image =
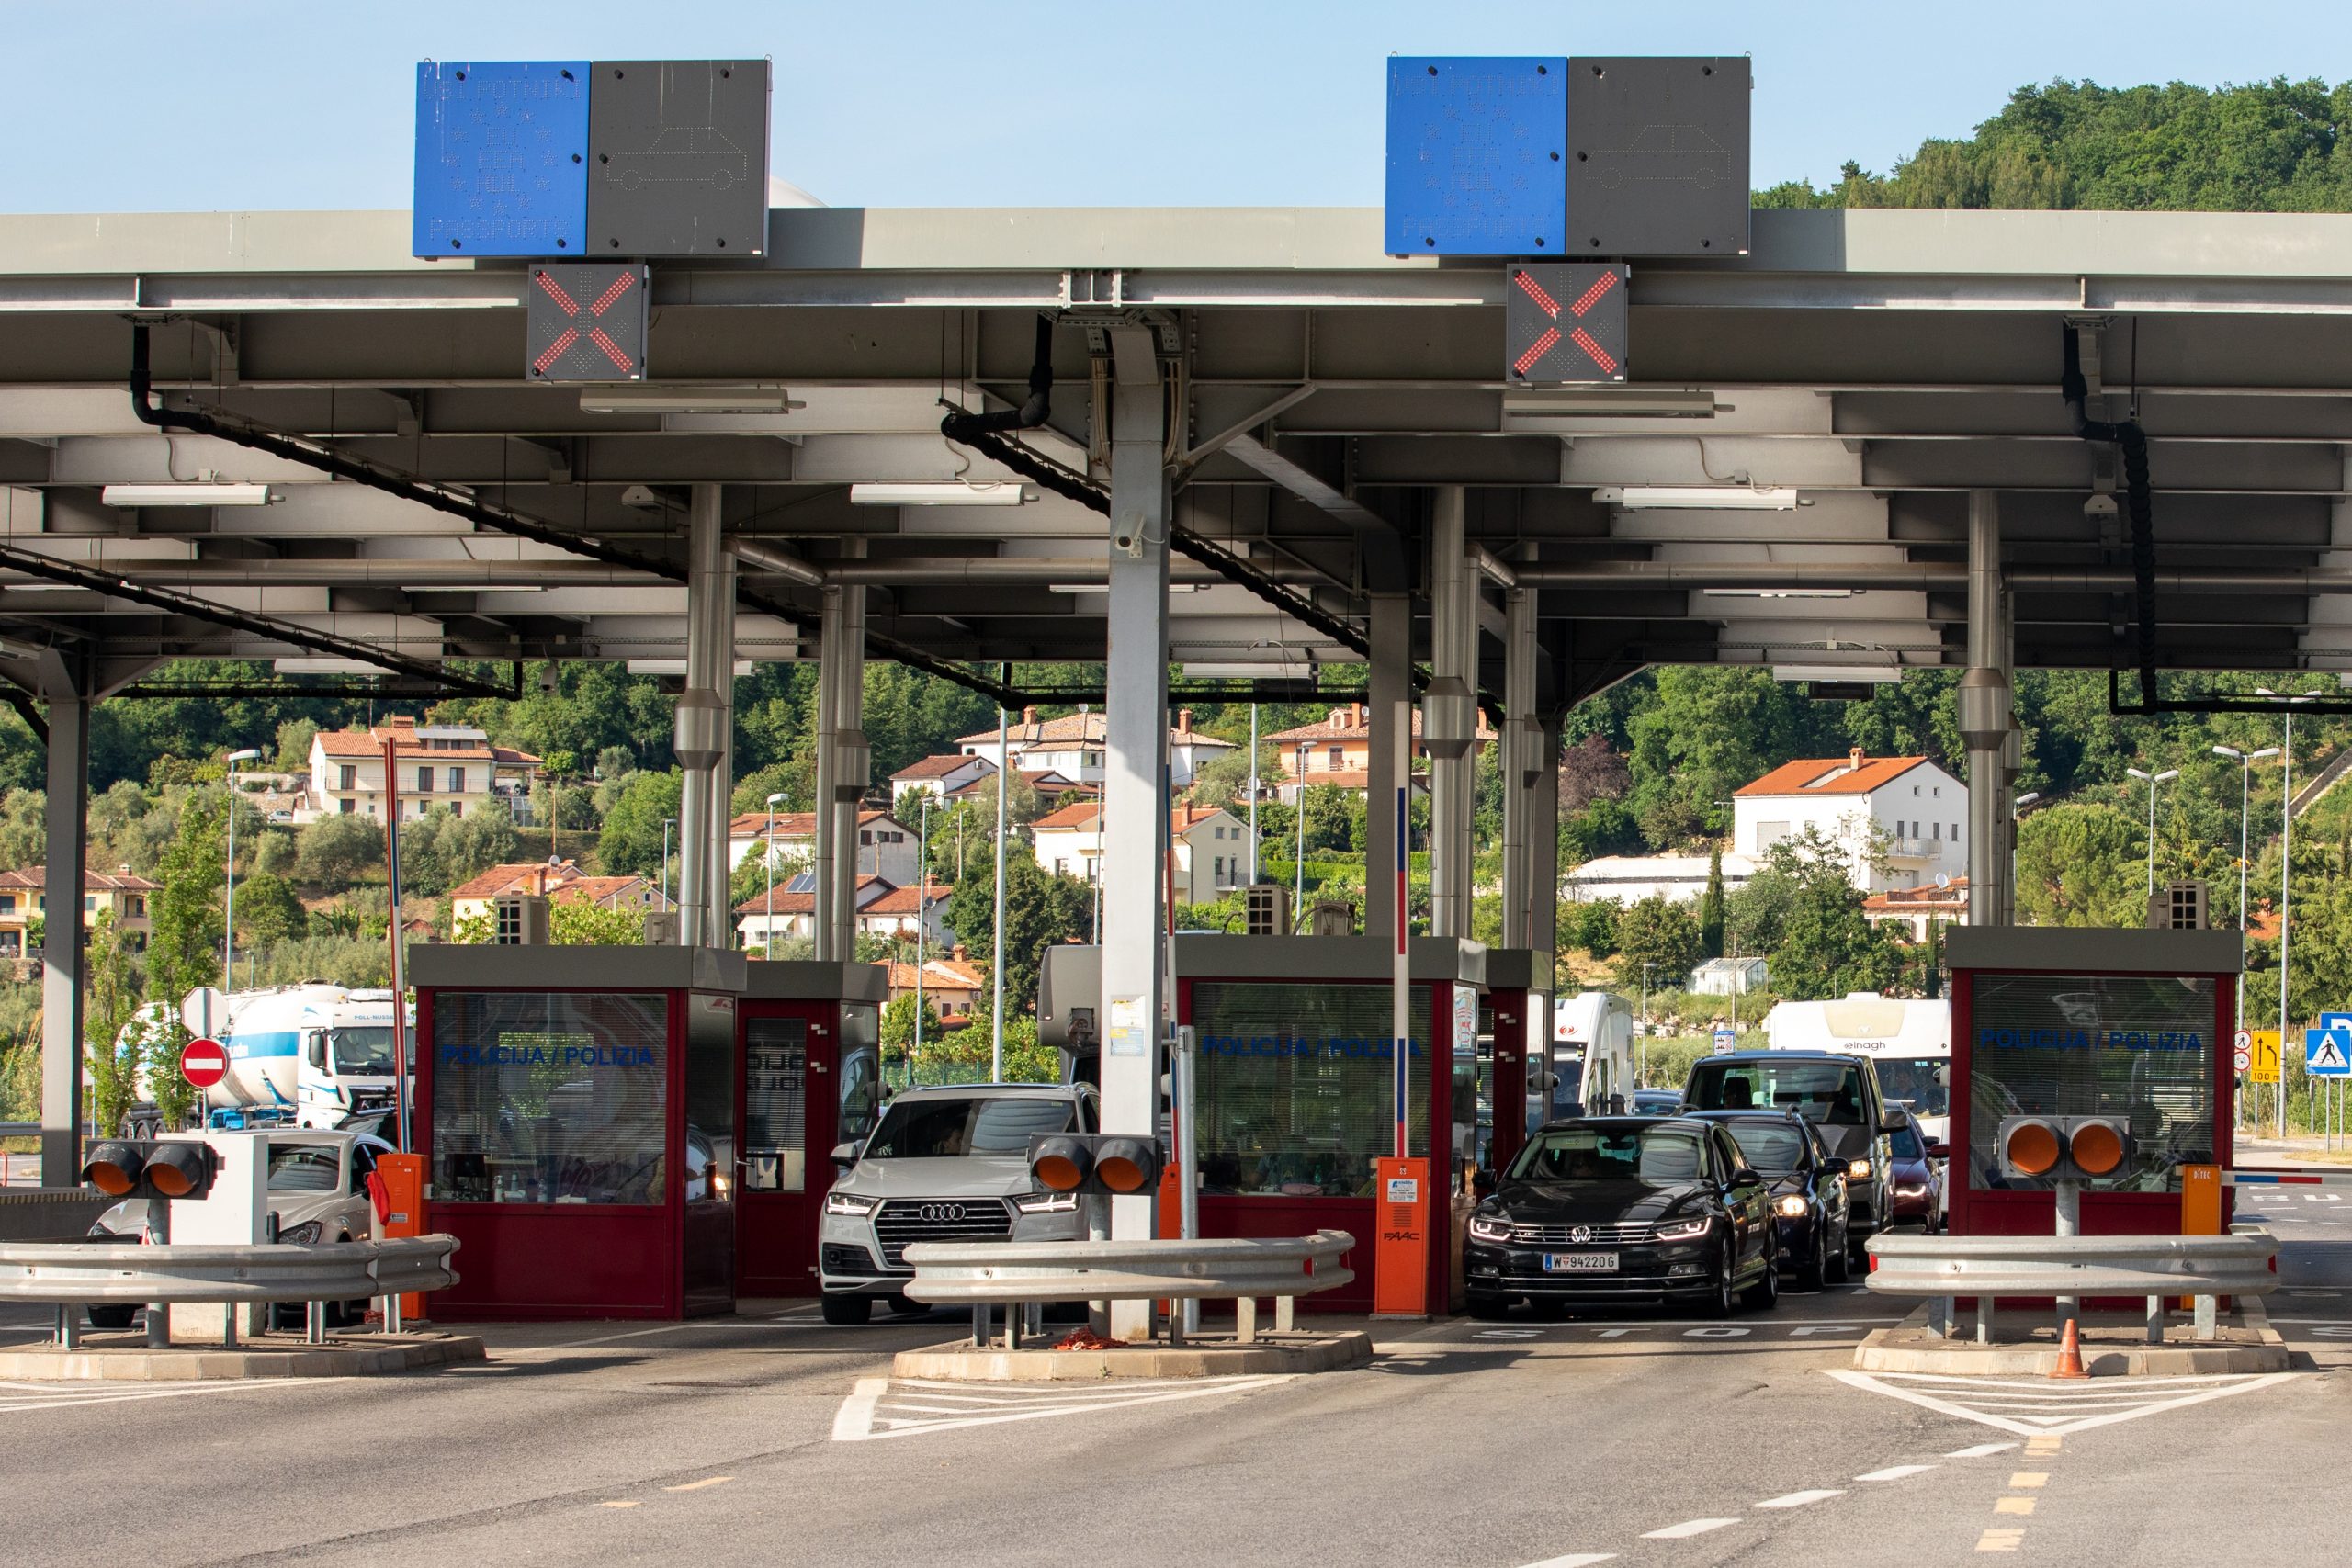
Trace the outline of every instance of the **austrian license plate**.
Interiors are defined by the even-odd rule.
[[[1618,1255],[1613,1252],[1574,1252],[1544,1254],[1544,1265],[1546,1271],[1552,1273],[1614,1273],[1618,1268]]]

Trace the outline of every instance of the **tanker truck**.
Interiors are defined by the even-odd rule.
[[[211,1024],[230,1060],[227,1075],[203,1094],[206,1124],[228,1128],[269,1124],[333,1128],[353,1113],[391,1107],[394,1089],[392,993],[387,988],[356,989],[316,980],[295,986],[209,997]],[[148,1083],[148,1072],[171,1069],[150,1056],[141,1076],[141,1101],[129,1115],[134,1136],[161,1128]],[[124,1032],[153,1041],[167,1021],[159,1003],[141,1008]],[[202,1017],[197,994],[183,1010],[183,1017]]]

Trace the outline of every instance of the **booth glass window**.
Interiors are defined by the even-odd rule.
[[[665,1201],[668,997],[663,994],[440,991],[434,998],[432,1098],[433,1180],[440,1201],[646,1205]]]
[[[846,1143],[864,1139],[876,1124],[881,1101],[878,1007],[871,1003],[844,1003],[841,1010],[838,1042],[840,1061],[837,1138]]]
[[[745,1024],[745,1122],[746,1189],[798,1192],[806,1190],[807,1050],[808,1021],[801,1018],[766,1017],[749,1019]]]
[[[1376,1158],[1394,1154],[1395,1130],[1391,990],[1377,985],[1195,981],[1193,985],[1191,1015],[1198,1044],[1196,1146],[1203,1190],[1264,1196],[1368,1196]],[[1408,1128],[1409,1151],[1424,1158],[1429,1151],[1429,1065],[1430,987],[1412,987],[1408,1024],[1413,1059]]]
[[[2047,1179],[2007,1178],[2001,1175],[1997,1139],[2003,1119],[2024,1114],[2128,1117],[2132,1144],[2123,1175],[2094,1183],[2098,1190],[2177,1191],[2182,1165],[2212,1163],[2216,982],[2210,976],[2077,976],[1978,974],[1973,977],[1968,1177],[1973,1190],[2048,1190]]]
[[[736,1145],[736,1016],[732,998],[697,992],[687,998],[688,1023],[684,1085],[686,1106],[684,1199],[689,1201],[730,1200]]]

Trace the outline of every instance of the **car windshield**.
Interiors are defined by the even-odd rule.
[[[311,1145],[281,1145],[275,1143],[270,1146],[267,1188],[273,1192],[334,1192],[341,1190],[338,1152],[333,1147]]]
[[[1537,1134],[1521,1153],[1509,1173],[1515,1179],[1553,1182],[1634,1181],[1658,1186],[1698,1179],[1702,1162],[1700,1136],[1686,1128],[1573,1126]]]
[[[1877,1059],[1877,1068],[1883,1093],[1888,1100],[1908,1102],[1915,1112],[1922,1116],[1943,1116],[1949,1114],[1947,1086],[1937,1076],[1949,1066],[1948,1057],[1890,1058],[1882,1056]]]
[[[1024,1156],[1032,1135],[1072,1131],[1074,1105],[1069,1100],[1030,1096],[903,1098],[889,1107],[864,1153],[865,1158],[930,1158],[971,1156]]]
[[[332,1032],[331,1041],[336,1072],[341,1075],[390,1075],[393,1070],[391,1028],[388,1026],[339,1028]]]
[[[1688,1100],[1691,1110],[1778,1110],[1797,1111],[1816,1123],[1837,1126],[1863,1125],[1863,1082],[1860,1066],[1849,1063],[1794,1058],[1735,1062],[1701,1062],[1694,1067]]]
[[[1906,1118],[1902,1121],[1898,1129],[1890,1134],[1891,1150],[1894,1157],[1905,1159],[1920,1159],[1925,1157],[1925,1150],[1915,1122]]]
[[[1733,1122],[1727,1126],[1747,1164],[1762,1174],[1780,1174],[1799,1168],[1804,1162],[1806,1137],[1797,1127],[1782,1124]]]

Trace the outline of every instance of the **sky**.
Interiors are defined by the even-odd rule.
[[[17,149],[0,185],[0,212],[402,209],[409,206],[415,61],[770,57],[774,62],[772,173],[838,206],[1379,205],[1382,194],[1385,57],[1390,54],[1748,54],[1755,62],[1753,183],[1830,182],[1849,158],[1880,174],[1928,137],[1965,135],[2019,85],[2064,77],[2109,85],[2352,76],[2352,6],[2245,0],[2225,6],[2145,0],[2128,8],[1984,0],[1958,4],[1677,0],[1606,5],[1355,0],[996,0],[987,6],[922,0],[671,0],[671,4],[406,0],[395,4],[6,0],[10,66],[0,99],[0,141]]]

